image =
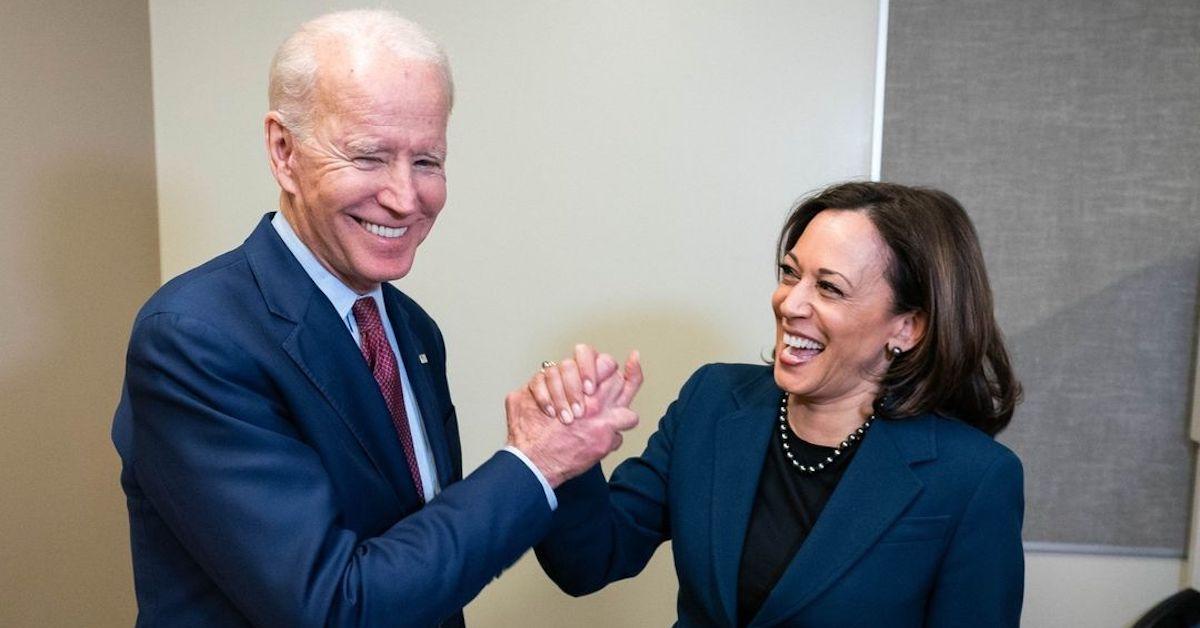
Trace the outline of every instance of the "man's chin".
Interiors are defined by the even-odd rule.
[[[395,281],[403,278],[410,272],[412,265],[412,260],[410,259],[401,263],[397,262],[375,266],[372,271],[368,276],[373,278],[373,283],[377,284],[386,282]]]

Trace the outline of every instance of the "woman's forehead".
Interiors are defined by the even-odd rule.
[[[804,265],[817,263],[823,266],[834,264],[842,268],[829,267],[844,273],[848,270],[864,271],[873,269],[881,272],[889,256],[887,246],[867,214],[863,211],[843,210],[825,210],[816,215],[808,224],[790,252],[797,262]]]

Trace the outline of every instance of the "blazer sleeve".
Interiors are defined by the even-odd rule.
[[[1004,448],[984,473],[969,502],[951,539],[929,601],[926,625],[931,627],[974,626],[1017,627],[1019,623],[1023,597],[1024,571],[1023,549],[1021,535],[1024,505],[1023,494],[1023,471],[1019,458]]]
[[[137,322],[127,358],[127,386],[133,411],[134,473],[147,498],[192,557],[246,617],[259,626],[341,626],[434,625],[463,606],[546,532],[552,518],[540,484],[517,458],[500,451],[467,478],[448,487],[424,507],[371,538],[363,538],[343,527],[333,486],[320,457],[297,433],[271,382],[258,364],[216,327],[181,314],[158,313]]]
[[[689,404],[706,369],[701,369],[686,383],[677,400],[671,404],[641,455],[622,462],[613,472],[611,480],[606,483],[599,464],[577,478],[563,484],[557,492],[559,504],[551,531],[534,549],[545,573],[567,594],[579,596],[597,591],[613,581],[634,576],[643,569],[659,545],[671,538],[668,487],[676,429],[690,410]]]

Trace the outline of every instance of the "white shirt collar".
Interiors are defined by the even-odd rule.
[[[289,250],[301,265],[307,274],[332,304],[335,310],[342,319],[349,322],[354,302],[364,296],[373,297],[382,313],[384,305],[382,298],[382,288],[379,284],[370,292],[360,295],[343,283],[319,262],[315,255],[299,238],[281,212],[277,212],[271,221],[272,225]]]

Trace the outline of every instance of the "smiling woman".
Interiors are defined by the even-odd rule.
[[[1008,423],[1021,393],[992,313],[991,293],[974,229],[958,201],[939,191],[882,183],[849,183],[835,186],[796,204],[779,238],[779,283],[771,299],[776,321],[773,366],[713,364],[696,372],[670,407],[641,456],[622,462],[607,483],[598,469],[560,487],[558,524],[536,551],[545,570],[567,593],[584,594],[641,571],[659,543],[672,539],[679,585],[680,626],[1017,626],[1023,595],[1022,468],[1014,453],[990,438]],[[566,360],[555,367],[565,389],[575,389],[578,372],[595,373],[595,366]],[[540,403],[554,403],[544,391],[534,391]]]
[[[961,204],[942,191],[884,183],[848,183],[832,187],[796,205],[785,225],[779,241],[780,290],[796,282],[790,275],[798,251],[844,266],[864,284],[854,288],[845,275],[831,274],[817,301],[830,316],[846,313],[860,324],[873,323],[875,353],[863,357],[863,380],[873,379],[894,414],[906,416],[934,410],[970,424],[993,436],[1007,425],[1021,396],[1021,388],[1013,375],[1008,354],[994,316],[992,295],[977,234]],[[879,334],[887,330],[898,335],[885,341]]]

